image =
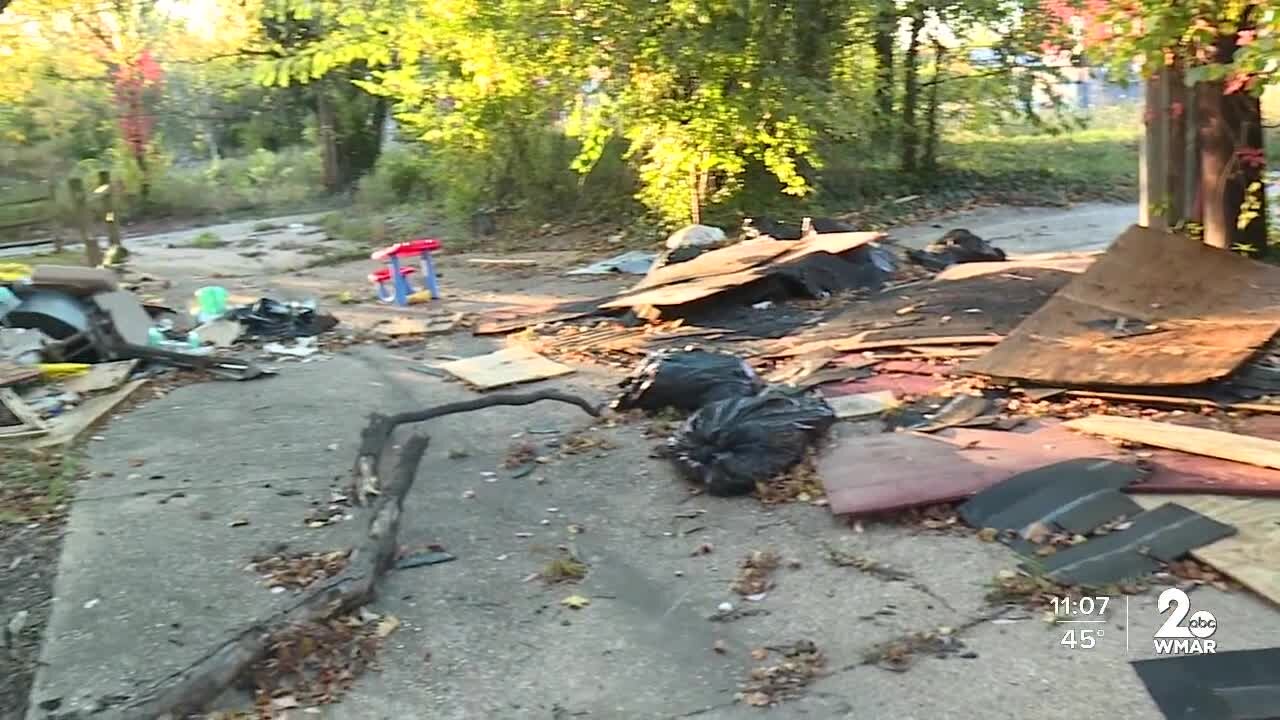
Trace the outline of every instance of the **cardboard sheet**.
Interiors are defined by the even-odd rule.
[[[524,347],[514,346],[485,355],[450,362],[437,366],[442,370],[464,381],[479,390],[485,390],[555,377],[573,372],[572,368],[550,360]]]
[[[966,371],[1002,378],[1025,380],[1049,385],[1172,386],[1214,381],[1229,375],[1280,330],[1280,267],[1260,263],[1230,252],[1205,246],[1184,236],[1132,226],[1088,270],[1071,281],[989,353],[964,367]],[[1119,338],[1111,331],[1118,319],[1130,326],[1155,326],[1149,333]]]

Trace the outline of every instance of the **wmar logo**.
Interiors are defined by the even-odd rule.
[[[1154,635],[1155,652],[1160,655],[1173,654],[1197,654],[1216,653],[1216,640],[1211,639],[1217,629],[1216,617],[1210,611],[1202,610],[1191,613],[1191,607],[1188,596],[1182,589],[1171,588],[1162,592],[1158,599],[1158,612],[1162,614],[1169,613],[1168,617]]]

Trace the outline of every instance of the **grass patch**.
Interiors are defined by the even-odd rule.
[[[6,256],[0,259],[0,263],[17,263],[32,266],[41,264],[52,265],[63,265],[87,267],[88,262],[83,250],[75,249],[69,249],[59,252],[36,253],[30,255],[14,256]]]
[[[26,523],[62,514],[71,497],[72,485],[82,467],[81,459],[77,454],[0,447],[0,467],[5,468],[0,478],[0,523]]]
[[[546,564],[540,574],[543,580],[549,583],[576,582],[586,577],[588,566],[570,555],[566,555],[552,559]]]
[[[218,236],[218,235],[210,231],[204,231],[191,240],[186,247],[197,249],[217,249],[225,246],[229,243]]]

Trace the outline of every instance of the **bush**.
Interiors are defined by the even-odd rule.
[[[429,200],[432,195],[432,167],[424,149],[415,145],[390,149],[382,154],[371,173],[359,181],[355,199],[358,205],[373,209],[385,208],[407,203],[416,203]]]

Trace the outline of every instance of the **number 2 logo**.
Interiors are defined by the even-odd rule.
[[[1216,618],[1212,613],[1203,610],[1192,613],[1187,623],[1182,624],[1192,609],[1187,595],[1182,589],[1170,588],[1161,593],[1158,598],[1157,609],[1160,614],[1171,613],[1154,635],[1158,638],[1208,638],[1216,632]]]

